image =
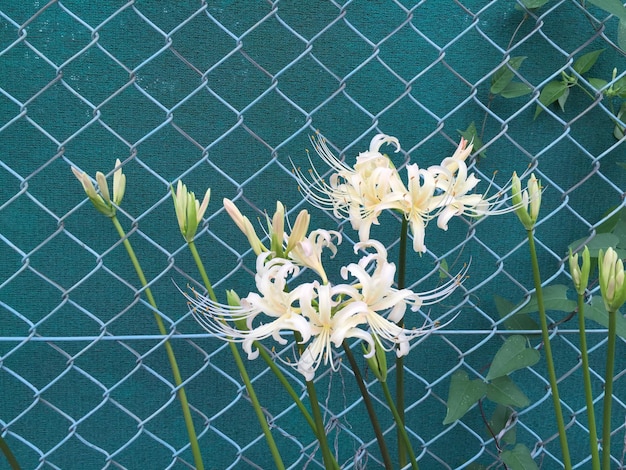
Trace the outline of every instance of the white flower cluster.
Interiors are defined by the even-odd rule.
[[[368,241],[372,224],[378,225],[378,218],[383,211],[390,209],[402,213],[409,223],[413,236],[413,249],[417,252],[425,252],[425,227],[430,220],[436,217],[438,227],[447,231],[449,221],[453,216],[468,215],[473,217],[500,214],[514,211],[516,207],[499,208],[504,204],[503,191],[490,197],[472,192],[480,180],[473,173],[469,174],[465,161],[472,151],[472,145],[462,138],[453,156],[444,159],[441,164],[423,168],[414,163],[406,165],[407,183],[403,182],[399,172],[388,157],[379,151],[383,144],[394,144],[397,153],[401,149],[397,138],[379,133],[371,141],[369,151],[360,153],[353,167],[347,165],[332,154],[323,138],[311,138],[312,144],[321,158],[334,172],[326,183],[313,164],[309,178],[297,168],[295,172],[305,196],[314,205],[325,210],[331,209],[336,217],[349,219],[353,228],[358,231],[360,241]]]
[[[378,348],[395,352],[399,357],[408,354],[410,341],[437,326],[408,329],[402,326],[407,307],[415,311],[425,304],[435,303],[451,294],[464,278],[465,270],[435,290],[419,294],[409,289],[394,288],[396,265],[387,260],[387,252],[383,244],[370,238],[370,229],[384,210],[397,210],[405,216],[412,230],[414,251],[425,252],[424,231],[429,220],[437,217],[437,225],[445,230],[451,217],[460,215],[481,216],[509,212],[523,207],[529,198],[516,193],[517,201],[505,208],[500,208],[506,200],[500,193],[490,197],[472,192],[480,180],[470,173],[465,162],[472,148],[463,138],[454,155],[445,159],[438,165],[423,169],[414,164],[406,165],[407,179],[406,185],[388,157],[378,152],[383,144],[393,144],[399,152],[401,146],[395,137],[379,134],[372,139],[369,150],[359,155],[354,167],[347,166],[332,154],[323,139],[312,139],[316,152],[335,171],[327,184],[314,168],[309,179],[301,171],[295,171],[301,187],[309,200],[319,207],[332,210],[336,216],[349,219],[354,229],[358,230],[360,242],[355,245],[355,253],[364,252],[359,261],[341,268],[340,276],[346,283],[331,283],[324,267],[323,252],[326,248],[334,255],[342,239],[340,232],[319,229],[309,232],[310,214],[301,210],[288,234],[285,229],[285,208],[279,201],[273,218],[268,218],[268,247],[257,234],[248,218],[243,216],[232,201],[224,199],[224,208],[245,235],[257,257],[255,279],[257,291],[241,299],[230,291],[228,304],[222,304],[198,294],[186,294],[195,317],[206,330],[228,341],[240,342],[251,360],[259,354],[255,342],[271,337],[280,344],[286,344],[285,332],[296,333],[298,353],[292,364],[309,382],[320,364],[333,364],[333,347],[340,347],[346,339],[361,339],[367,345],[365,357],[372,360]],[[304,266],[319,275],[319,280],[304,283],[297,276]]]
[[[196,318],[206,330],[230,341],[241,342],[250,360],[259,356],[254,342],[271,337],[281,345],[288,342],[281,334],[286,331],[299,333],[302,352],[293,364],[306,380],[312,380],[319,365],[330,363],[333,368],[332,347],[340,347],[345,339],[360,338],[369,345],[367,357],[372,357],[378,344],[388,350],[394,350],[399,357],[409,353],[409,341],[428,332],[427,328],[406,330],[397,324],[404,316],[407,306],[414,311],[425,303],[433,303],[450,294],[461,281],[464,272],[437,290],[418,295],[409,289],[397,289],[393,287],[396,268],[394,264],[387,261],[387,252],[380,242],[373,240],[355,245],[355,251],[370,250],[356,262],[342,268],[341,277],[346,281],[353,279],[354,283],[336,284],[317,280],[299,284],[291,289],[287,286],[299,273],[301,266],[320,266],[321,252],[325,245],[333,251],[336,247],[333,243],[318,244],[309,242],[310,237],[331,240],[336,234],[317,229],[310,236],[295,244],[309,245],[311,256],[294,259],[275,257],[273,252],[267,251],[257,256],[255,280],[257,291],[228,305],[215,302],[199,294],[186,295]]]

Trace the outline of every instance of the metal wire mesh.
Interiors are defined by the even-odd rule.
[[[281,198],[293,212],[305,207],[292,176],[292,163],[305,166],[309,135],[320,129],[336,152],[351,161],[377,131],[395,135],[403,145],[399,166],[411,159],[425,166],[453,153],[459,130],[474,122],[482,129],[485,157],[472,168],[487,181],[533,166],[547,188],[537,235],[545,283],[568,282],[563,263],[569,242],[592,234],[623,197],[622,143],[611,136],[613,113],[601,98],[571,97],[564,113],[550,108],[532,121],[541,88],[571,68],[575,56],[592,49],[607,49],[594,70],[607,77],[624,62],[615,45],[616,19],[573,0],[552,1],[535,13],[507,1],[260,2],[234,1],[53,1],[0,2],[0,242],[0,426],[1,432],[26,468],[192,468],[192,459],[162,343],[169,338],[179,358],[201,442],[210,468],[272,468],[272,463],[225,344],[200,331],[172,283],[197,285],[195,268],[176,227],[169,189],[179,178],[199,194],[211,186],[213,199],[197,240],[217,290],[233,287],[243,293],[251,284],[254,261],[242,235],[234,232],[219,202],[223,196],[235,199],[247,214],[260,216]],[[494,306],[495,293],[515,302],[530,296],[532,283],[524,235],[511,216],[493,219],[456,221],[449,231],[433,233],[427,254],[411,262],[412,286],[432,286],[444,259],[451,268],[472,259],[471,276],[457,296],[422,316],[463,312],[450,326],[418,341],[407,361],[407,424],[424,468],[463,468],[493,462],[498,452],[477,408],[453,425],[441,426],[450,376],[459,369],[479,378],[507,332]],[[349,369],[342,362],[338,373],[317,374],[329,433],[345,468],[377,468],[382,462]],[[129,183],[120,216],[141,259],[170,334],[160,337],[120,241],[105,217],[97,217],[71,173],[71,164],[91,174],[112,169],[115,158],[121,158]],[[279,394],[269,371],[257,362],[249,362],[250,372],[290,468],[322,468],[322,461],[293,404]],[[563,467],[542,363],[515,376],[534,403],[517,415],[517,440],[527,445],[542,468]],[[552,329],[563,402],[571,438],[584,444],[587,432],[576,328],[565,322]],[[509,100],[489,97],[490,76],[512,56],[528,56],[515,78],[532,87],[532,94]],[[601,398],[605,330],[590,330],[595,399]],[[616,378],[614,433],[624,436],[625,398],[621,371]],[[366,379],[383,417],[389,413],[372,376]],[[589,465],[585,444],[572,447],[577,469]],[[315,222],[333,229],[339,221],[310,207]],[[304,391],[302,378],[287,366],[281,365],[296,387]],[[389,213],[385,233],[397,233],[398,220]],[[382,418],[386,436],[393,438],[392,420]],[[355,242],[348,225],[339,224],[349,242]],[[398,248],[393,234],[387,241],[392,252]],[[293,344],[277,353],[288,357]]]

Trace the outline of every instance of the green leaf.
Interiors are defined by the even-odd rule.
[[[568,299],[567,296],[568,286],[564,285],[553,285],[543,288],[543,301],[545,309],[566,312],[571,312],[576,309],[577,305],[576,301]],[[538,304],[536,294],[533,294],[528,303],[524,308],[520,310],[520,313],[529,313],[538,311]]]
[[[522,444],[517,444],[513,450],[507,450],[502,453],[500,457],[502,461],[507,465],[510,470],[538,470],[538,467],[534,461],[528,448]]]
[[[514,98],[525,95],[531,93],[532,89],[527,85],[523,83],[517,82],[510,82],[500,93],[500,95],[505,98]]]
[[[496,354],[487,375],[486,380],[490,380],[507,375],[516,370],[536,364],[540,360],[540,355],[538,351],[528,346],[528,341],[524,336],[518,335],[513,335],[506,340]]]
[[[500,94],[510,83],[514,76],[514,70],[518,70],[522,63],[528,57],[522,56],[517,57],[511,57],[507,63],[502,66],[492,75],[490,92],[496,95]]]
[[[568,88],[564,82],[560,81],[553,81],[546,84],[542,90],[540,94],[539,99],[540,103],[547,107],[548,106],[558,100],[561,95],[563,95]],[[535,112],[534,119],[541,113],[543,109],[541,106],[537,105],[536,111]]]
[[[574,70],[581,75],[582,75],[591,69],[598,59],[600,55],[605,49],[600,49],[585,54],[580,57],[574,62],[573,67]]]
[[[602,79],[594,78],[587,78],[588,81],[594,89],[598,90],[598,91],[605,87],[608,83],[608,81]]]
[[[527,314],[517,312],[505,320],[504,321],[505,327],[510,330],[539,330],[540,326]],[[505,318],[516,306],[511,302],[504,298],[494,294],[493,298],[495,303],[497,311],[501,318]]]
[[[509,406],[497,405],[491,418],[488,424],[493,434],[497,435],[501,433],[501,431],[505,429],[509,423],[509,420],[513,413],[513,411]],[[516,443],[516,430],[515,426],[511,426],[501,437],[501,440],[507,444],[512,445]]]
[[[445,258],[440,259],[439,278],[441,280],[445,280],[449,279],[449,269],[448,264]]]
[[[601,296],[597,295],[592,298],[590,304],[585,304],[584,313],[585,318],[594,321],[608,329],[608,313]],[[618,336],[626,339],[626,319],[621,313],[617,312],[616,317],[616,332]]]
[[[600,249],[605,250],[609,247],[615,248],[619,241],[619,237],[612,233],[596,233],[594,237],[591,240],[587,241],[587,237],[582,238],[575,241],[568,246],[573,252],[579,248],[584,244],[588,247],[591,257],[598,257],[598,252]]]
[[[626,20],[626,9],[622,4],[621,0],[588,0],[588,2],[616,16],[621,20]]]
[[[526,395],[520,390],[510,377],[505,375],[494,379],[488,384],[487,391],[487,398],[492,401],[501,405],[521,408],[529,405],[530,401]]]
[[[445,425],[450,424],[464,416],[467,411],[485,395],[487,385],[480,379],[470,381],[468,375],[465,371],[457,371],[452,375],[447,402],[447,413],[443,423]]]
[[[473,144],[473,151],[475,152],[483,147],[482,141],[478,134],[474,121],[472,121],[469,125],[467,129],[463,131],[457,129],[457,133],[467,140]],[[486,151],[482,150],[478,153],[480,158],[486,158]]]

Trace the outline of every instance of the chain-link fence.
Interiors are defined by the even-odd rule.
[[[249,1],[21,1],[1,0],[0,5],[0,365],[0,431],[24,468],[192,468],[192,457],[163,344],[169,338],[179,361],[207,468],[272,468],[273,464],[227,346],[199,329],[174,284],[200,287],[195,266],[176,225],[169,186],[181,178],[198,195],[212,188],[212,201],[196,241],[218,293],[233,287],[242,295],[251,288],[255,258],[221,206],[222,197],[233,198],[247,216],[262,217],[280,198],[292,214],[308,207],[315,225],[341,229],[349,245],[356,238],[350,227],[302,201],[291,167],[308,165],[309,136],[320,130],[336,153],[351,163],[378,131],[397,136],[403,146],[394,163],[432,164],[453,153],[462,131],[474,137],[473,171],[497,185],[532,166],[546,188],[537,237],[544,284],[569,284],[564,262],[569,243],[592,235],[622,204],[626,160],[620,135],[619,105],[605,93],[626,71],[618,42],[618,20],[604,11],[575,0],[551,1],[532,11],[513,1]],[[513,215],[478,220],[456,219],[446,233],[429,226],[427,254],[409,260],[410,285],[419,289],[436,286],[442,266],[452,272],[471,260],[470,277],[453,297],[420,315],[434,318],[460,311],[453,323],[414,343],[406,364],[406,422],[422,468],[481,468],[497,464],[498,442],[485,425],[494,410],[482,402],[454,424],[443,426],[450,377],[457,369],[483,379],[494,352],[509,334],[496,303],[511,302],[511,308],[530,296],[533,284],[524,232]],[[344,468],[380,468],[381,458],[350,369],[341,362],[338,373],[320,369],[316,379],[330,439]],[[111,171],[118,157],[129,182],[119,217],[140,259],[169,334],[160,336],[120,239],[107,219],[96,214],[69,168],[74,165],[89,174]],[[588,468],[587,426],[576,325],[566,313],[552,311],[552,339],[575,468]],[[322,459],[298,412],[260,361],[245,362],[289,468],[322,468]],[[544,363],[516,372],[515,379],[533,403],[515,414],[516,442],[526,444],[540,468],[562,468]],[[619,360],[615,389],[613,458],[623,462],[626,398]],[[590,322],[590,353],[595,401],[601,402],[605,329]],[[510,67],[511,80],[530,93],[507,97],[490,91],[495,73],[513,57],[527,57],[519,67]],[[570,77],[564,109],[549,105],[534,119],[542,89],[565,76]],[[396,431],[374,376],[364,377],[379,409],[385,435],[392,441]],[[397,256],[398,219],[389,213],[372,232],[386,240],[392,256]],[[605,49],[589,72],[573,69],[576,58],[598,49]],[[303,377],[279,362],[295,388],[304,393]],[[606,79],[603,95],[595,82],[589,76]],[[289,355],[293,345],[275,352]]]

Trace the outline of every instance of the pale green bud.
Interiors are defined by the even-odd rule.
[[[179,180],[177,184],[176,192],[172,186],[171,189],[175,210],[180,231],[187,242],[193,241],[200,223],[208,206],[210,198],[210,187],[205,193],[202,204],[197,200],[194,193],[187,190],[186,186]]]
[[[368,367],[380,382],[386,382],[387,374],[388,370],[386,358],[386,352],[376,335],[372,334],[375,342],[375,350],[371,352],[371,345],[370,347],[363,345],[363,348]]]
[[[105,175],[101,172],[97,171],[95,177],[101,194],[97,193],[89,176],[85,173],[80,171],[72,166],[72,171],[75,176],[81,183],[86,194],[96,209],[100,212],[109,217],[114,217],[116,213],[116,206],[120,204],[124,195],[126,184],[126,177],[122,172],[120,159],[116,159],[116,170],[113,177],[113,203],[111,200],[110,194]]]
[[[582,255],[582,266],[579,265],[579,253],[573,254],[570,248],[569,259],[570,272],[576,290],[579,295],[584,295],[586,288],[587,288],[590,271],[590,266],[591,264],[589,251],[587,246],[585,246]]]
[[[616,312],[626,301],[626,287],[624,269],[623,263],[613,248],[608,248],[605,254],[601,249],[598,257],[599,267],[599,281],[602,295],[607,311],[612,312]]]

